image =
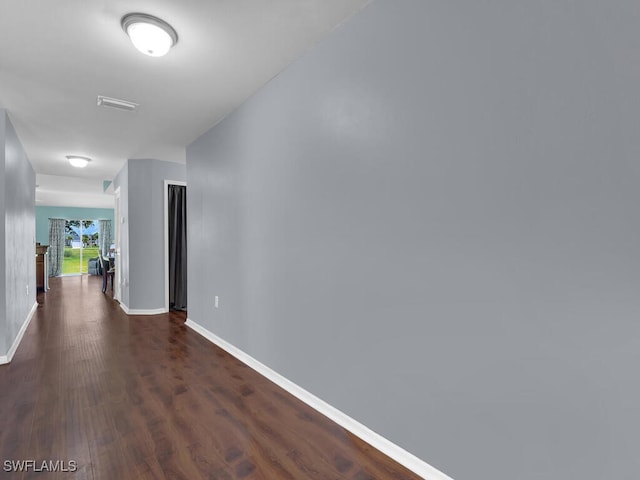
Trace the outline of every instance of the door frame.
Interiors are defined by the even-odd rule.
[[[115,250],[115,280],[113,288],[114,288],[114,299],[121,303],[121,276],[122,272],[121,261],[121,241],[122,227],[120,211],[120,186],[114,190],[114,218]]]

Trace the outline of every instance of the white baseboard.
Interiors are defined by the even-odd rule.
[[[131,309],[123,303],[119,302],[120,306],[123,311],[128,315],[156,315],[166,313],[169,311],[163,308],[155,309]]]
[[[21,327],[11,347],[7,353],[7,355],[0,356],[0,365],[10,363],[21,341],[28,326],[36,311],[38,306],[37,302],[35,302],[31,309]]]
[[[370,429],[273,370],[192,320],[188,318],[185,325],[192,329],[282,388],[308,405],[397,462],[423,478],[427,480],[452,480],[450,477]]]

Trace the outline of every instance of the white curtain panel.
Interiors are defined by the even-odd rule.
[[[65,237],[65,219],[61,219],[49,218],[49,276],[60,276],[62,272],[62,265],[64,257]]]
[[[99,242],[100,252],[102,256],[107,256],[109,251],[110,246],[112,243],[112,220],[98,220],[99,224]]]

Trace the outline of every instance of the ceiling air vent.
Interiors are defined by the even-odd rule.
[[[136,109],[139,105],[139,104],[123,100],[99,95],[97,98],[97,106],[110,107],[128,111],[132,111]]]

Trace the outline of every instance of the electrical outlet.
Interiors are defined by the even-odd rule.
[[[219,297],[216,295],[214,298],[214,304],[215,308],[218,308],[219,306]]]
[[[26,294],[28,297],[29,293],[29,286],[27,283],[26,288]]]

